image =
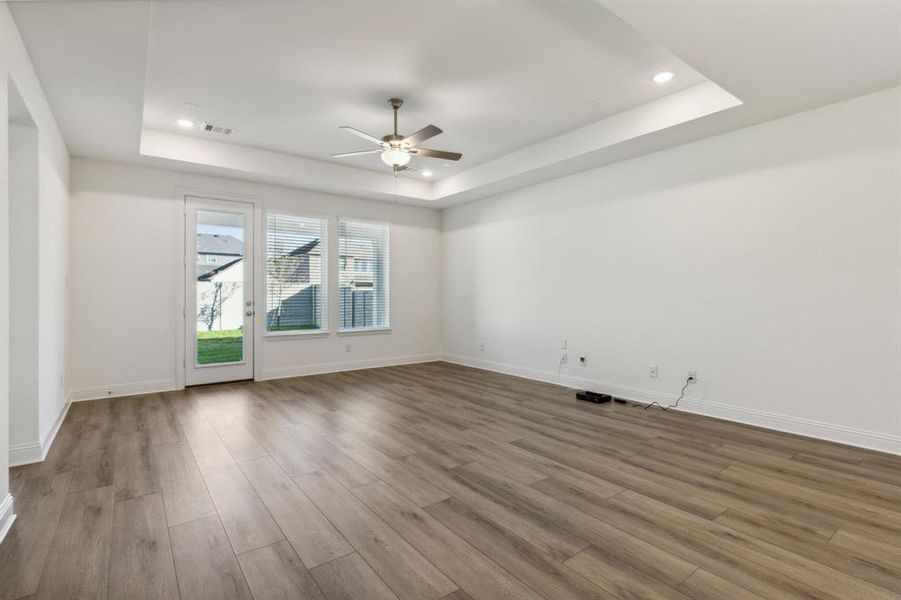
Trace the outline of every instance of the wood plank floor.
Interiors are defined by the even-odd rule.
[[[849,600],[901,598],[901,457],[689,415],[631,405],[579,403],[567,389],[442,362],[254,383],[221,384],[173,392],[73,404],[46,461],[12,470],[11,482],[19,516],[0,551],[0,600],[77,598],[218,600],[237,599],[459,600],[618,599],[747,599],[822,598]]]

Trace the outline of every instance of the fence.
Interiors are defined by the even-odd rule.
[[[321,323],[322,314],[320,302],[321,293],[319,284],[313,284],[286,298],[271,309],[267,311],[267,330],[271,331],[301,329],[315,329],[326,324]]]
[[[371,327],[379,325],[376,321],[376,305],[374,301],[374,294],[372,290],[361,290],[350,287],[341,287],[340,290],[342,311],[339,311],[340,328]]]

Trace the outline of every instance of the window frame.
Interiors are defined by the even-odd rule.
[[[262,292],[262,333],[264,338],[272,340],[311,337],[326,337],[330,335],[331,294],[329,273],[330,267],[330,247],[331,217],[327,215],[275,208],[267,208],[263,210],[262,229],[262,248],[261,257],[263,262],[261,270],[263,279]],[[269,214],[304,219],[317,219],[323,222],[323,230],[325,237],[325,243],[320,242],[323,253],[320,263],[321,288],[325,291],[326,296],[322,304],[323,315],[322,326],[316,329],[277,331],[269,331],[267,317],[269,294],[268,263]]]
[[[385,315],[385,325],[369,327],[342,327],[340,322],[341,312],[341,286],[340,265],[337,265],[336,278],[337,296],[335,300],[336,310],[336,333],[340,336],[345,336],[357,334],[382,333],[388,333],[392,332],[391,297],[391,269],[390,265],[391,259],[391,222],[338,215],[336,226],[336,250],[340,262],[341,250],[341,222],[357,223],[361,224],[382,226],[386,229],[385,242],[385,259],[384,263],[385,299],[386,308]],[[373,263],[373,274],[375,265]]]

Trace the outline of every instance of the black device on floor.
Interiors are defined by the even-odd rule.
[[[599,404],[609,402],[613,399],[610,395],[591,391],[581,391],[576,393],[576,398],[580,400],[587,401]]]

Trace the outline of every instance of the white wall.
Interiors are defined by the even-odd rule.
[[[39,181],[39,342],[40,362],[39,385],[40,439],[45,440],[54,433],[67,402],[68,383],[67,378],[69,246],[69,156],[61,136],[52,138],[59,143],[49,143],[50,135],[43,133],[50,127],[37,120],[40,133]]]
[[[9,166],[8,162],[9,150],[8,140],[9,134],[8,116],[9,92],[8,40],[5,34],[12,21],[8,8],[4,2],[0,7],[0,541],[5,537],[15,517],[11,494],[9,492],[9,448],[10,440],[9,417],[9,390],[10,357],[9,316],[10,312],[9,293],[10,289],[9,254]]]
[[[20,447],[40,441],[39,396],[39,211],[39,164],[38,133],[36,128],[9,122],[9,184],[10,254],[16,258],[10,262],[10,313],[16,317],[10,320],[10,346],[14,350],[10,355],[10,443],[12,447]]]
[[[4,1],[0,5],[0,539],[11,510],[4,514],[4,499],[8,493],[8,468],[10,455],[9,404],[9,355],[17,349],[9,347],[9,288],[10,282],[9,263],[17,257],[10,254],[9,171],[9,89],[15,88],[38,131],[37,145],[38,155],[38,268],[39,272],[37,317],[39,325],[37,339],[40,356],[38,380],[37,424],[32,420],[24,429],[32,439],[18,443],[12,450],[18,461],[25,455],[39,459],[48,446],[55,427],[66,408],[66,376],[67,292],[66,288],[68,233],[68,202],[69,158],[67,148],[7,5]]]
[[[392,329],[390,333],[266,340],[257,353],[264,378],[295,375],[326,370],[435,358],[440,351],[440,214],[427,208],[356,199],[240,181],[84,159],[73,159],[71,183],[71,247],[70,365],[72,397],[77,399],[174,387],[176,378],[176,286],[179,281],[177,240],[183,228],[176,198],[177,188],[189,188],[209,196],[239,194],[256,196],[265,208],[312,214],[362,218],[391,222],[391,309]],[[257,327],[264,323],[264,311],[258,310]],[[352,344],[352,352],[345,352],[345,344]]]
[[[901,89],[896,88],[447,210],[443,213],[444,351],[461,362],[612,392],[641,401],[673,399],[689,369],[699,371],[699,383],[689,390],[689,410],[901,453],[901,108]],[[561,339],[567,338],[569,359],[557,376]],[[648,378],[650,365],[659,365],[659,379]],[[578,355],[587,355],[587,367],[578,366]]]

